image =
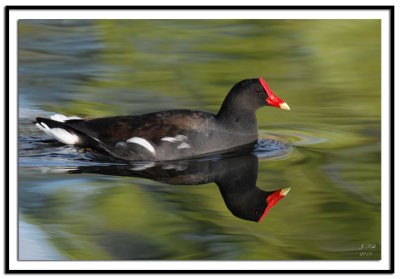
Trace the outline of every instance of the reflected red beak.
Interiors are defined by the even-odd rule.
[[[287,104],[273,93],[269,88],[263,78],[259,78],[259,80],[263,87],[267,93],[268,95],[268,99],[267,97],[266,101],[269,105],[277,107],[282,109],[289,110],[290,110],[290,108]]]
[[[267,200],[268,205],[263,214],[258,221],[259,222],[262,220],[267,213],[269,209],[273,206],[280,200],[287,195],[290,190],[290,187],[286,188],[284,188],[276,191],[267,197],[266,202]]]

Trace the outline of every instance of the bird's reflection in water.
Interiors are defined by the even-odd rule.
[[[215,182],[218,186],[226,205],[233,215],[243,219],[259,222],[263,218],[270,208],[274,205],[289,192],[290,188],[285,188],[274,191],[264,191],[257,187],[256,183],[258,171],[258,158],[252,154],[241,154],[243,155],[227,156],[212,159],[176,161],[172,162],[158,163],[151,162],[145,163],[133,163],[122,165],[83,166],[69,172],[74,173],[94,173],[107,175],[128,176],[145,178],[164,183],[175,185],[197,185]]]

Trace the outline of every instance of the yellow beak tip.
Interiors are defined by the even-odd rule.
[[[288,106],[286,102],[285,102],[281,104],[280,103],[280,108],[286,110],[290,111],[290,107]]]
[[[290,190],[292,188],[289,187],[281,189],[281,194],[280,192],[281,195],[286,196]]]

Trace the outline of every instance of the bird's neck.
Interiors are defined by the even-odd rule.
[[[232,129],[237,129],[243,132],[249,132],[247,133],[257,134],[258,129],[257,124],[256,114],[254,109],[249,109],[245,107],[241,106],[233,100],[226,99],[222,105],[217,115],[217,121],[221,124]]]

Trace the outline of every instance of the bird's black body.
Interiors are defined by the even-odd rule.
[[[255,113],[258,108],[267,105],[266,100],[269,96],[267,90],[258,79],[242,80],[232,88],[223,103],[217,115],[205,112],[188,110],[173,110],[137,115],[109,117],[85,120],[81,119],[65,119],[61,121],[52,119],[40,118],[36,119],[37,126],[48,134],[52,134],[58,139],[66,143],[88,146],[103,150],[116,157],[127,160],[146,161],[152,161],[173,160],[197,156],[231,149],[257,141],[258,134],[257,122]],[[66,139],[62,138],[66,135]]]

